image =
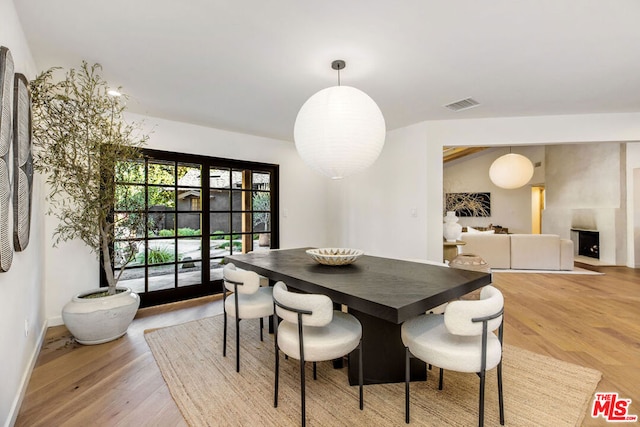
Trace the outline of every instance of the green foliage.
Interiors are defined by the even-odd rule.
[[[178,235],[181,236],[196,236],[200,235],[200,231],[199,229],[183,228],[179,228],[178,231]]]
[[[236,251],[241,251],[242,249],[242,242],[237,241],[233,241],[233,250]],[[230,243],[228,241],[219,245],[218,248],[223,249],[227,249],[230,247]]]
[[[219,230],[212,233],[211,232],[210,239],[213,240],[228,240],[229,238],[229,234]],[[239,234],[233,234],[231,237],[232,240],[237,240],[241,238]]]
[[[107,94],[110,87],[100,74],[102,68],[98,63],[90,66],[84,61],[79,69],[69,69],[62,80],[54,82],[54,67],[40,74],[30,83],[32,98],[34,161],[35,170],[45,175],[49,190],[49,213],[57,218],[59,222],[54,232],[54,244],[71,239],[80,239],[97,255],[102,254],[103,264],[108,280],[110,293],[114,293],[118,278],[113,273],[109,248],[115,237],[115,223],[110,213],[117,200],[114,171],[126,172],[122,169],[123,162],[130,162],[133,166],[126,173],[134,173],[136,162],[140,162],[141,154],[139,149],[149,137],[141,133],[139,125],[125,123],[123,116],[125,106],[123,97],[113,97]],[[119,194],[120,201],[133,210],[140,210],[143,205],[129,194]],[[144,215],[126,216],[127,226],[134,230],[144,227]]]
[[[195,236],[200,236],[200,229],[184,228],[178,228],[178,236],[184,236],[188,237]],[[163,229],[159,230],[157,236],[162,237],[174,237],[176,232],[172,229]]]
[[[157,264],[171,262],[175,261],[175,256],[174,252],[171,248],[165,247],[159,247],[157,248],[149,248],[147,258],[149,264]],[[138,253],[136,256],[137,263],[142,264],[144,263],[144,253]]]
[[[117,163],[115,171],[116,191],[116,201],[115,206],[117,210],[130,210],[137,207],[145,208],[145,189],[144,185],[146,180],[151,184],[158,184],[158,186],[148,186],[148,206],[162,206],[175,207],[175,192],[159,185],[173,185],[175,180],[173,166],[161,164],[150,163],[148,170],[148,177],[145,179],[145,168],[144,163],[140,160],[126,161],[122,161]],[[184,168],[178,167],[179,173]]]

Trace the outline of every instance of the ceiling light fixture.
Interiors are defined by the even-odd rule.
[[[341,60],[332,61],[331,67],[338,72],[338,85],[321,90],[309,98],[303,105],[298,113],[294,127],[294,139],[297,150],[304,162],[321,173],[333,179],[339,179],[360,172],[374,163],[383,148],[386,132],[384,117],[376,103],[368,95],[356,88],[340,85],[340,70],[344,69],[346,64]]]
[[[107,90],[107,94],[113,97],[118,97],[122,96],[122,93],[116,90],[111,89],[113,90]]]
[[[497,186],[506,189],[514,189],[519,188],[527,184],[532,177],[534,172],[534,167],[531,161],[526,157],[522,155],[511,152],[500,157],[493,162],[489,170],[489,175],[492,182]]]

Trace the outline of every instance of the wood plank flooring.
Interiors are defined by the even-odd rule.
[[[113,342],[97,346],[83,346],[76,344],[64,326],[49,328],[16,422],[16,426],[139,426],[181,426],[185,423],[166,386],[143,336],[143,330],[176,324],[221,313],[221,301],[214,297],[140,310],[126,336]],[[621,397],[632,399],[630,414],[640,414],[640,270],[624,267],[598,267],[605,275],[526,274],[514,273],[494,273],[494,283],[505,295],[505,342],[539,353],[599,370],[604,376],[596,390],[618,392]],[[594,420],[587,414],[583,426],[607,425],[602,419]]]

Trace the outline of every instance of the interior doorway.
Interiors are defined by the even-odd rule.
[[[531,191],[531,209],[532,223],[531,230],[532,234],[541,234],[542,230],[542,213],[545,207],[545,187],[542,185],[533,185]]]

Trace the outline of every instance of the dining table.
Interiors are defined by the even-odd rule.
[[[403,382],[405,378],[405,348],[401,339],[401,327],[403,322],[491,283],[493,278],[489,273],[451,268],[442,264],[367,255],[363,255],[354,262],[346,265],[324,265],[315,261],[307,252],[310,248],[295,248],[259,251],[225,256],[225,262],[257,273],[268,278],[271,284],[281,281],[288,287],[301,292],[327,295],[339,307],[345,309],[360,321],[363,330],[362,343],[364,384],[373,384]],[[426,375],[426,365],[417,359],[411,359],[412,380],[424,379]],[[358,384],[358,357],[350,357],[348,372],[350,384]]]

